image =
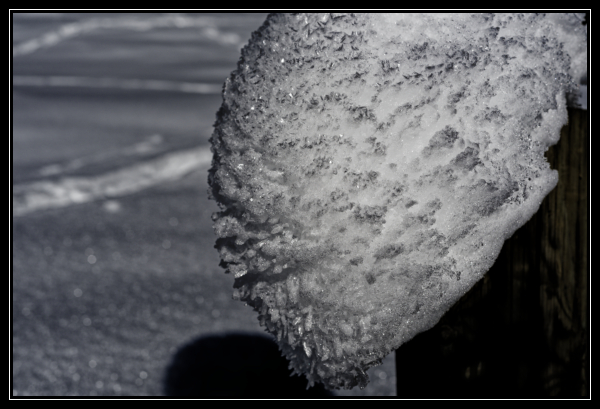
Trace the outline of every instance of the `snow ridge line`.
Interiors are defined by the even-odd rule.
[[[62,25],[56,30],[48,32],[36,38],[20,43],[13,48],[13,56],[18,56],[30,54],[44,48],[52,47],[68,39],[82,35],[100,29],[122,29],[140,31],[147,31],[156,28],[172,27],[181,28],[195,27],[202,28],[201,35],[220,44],[241,46],[241,39],[238,34],[219,30],[211,19],[206,17],[193,17],[175,14],[171,14],[148,19],[124,18],[95,18]]]
[[[57,176],[63,173],[76,170],[94,164],[113,161],[127,156],[131,158],[131,162],[135,161],[137,156],[154,153],[158,153],[163,141],[163,137],[158,134],[154,134],[141,141],[129,146],[119,148],[118,150],[107,151],[78,157],[65,163],[57,163],[47,165],[38,170],[38,176],[44,177]]]
[[[39,181],[13,186],[13,217],[23,216],[35,211],[69,206],[75,204],[85,203],[100,199],[114,198],[133,193],[152,187],[165,182],[177,180],[193,171],[210,165],[212,158],[212,153],[207,147],[170,153],[156,159],[93,177],[65,177],[55,181]]]
[[[125,79],[111,78],[78,77],[70,76],[13,76],[13,87],[75,87],[102,88],[132,90],[166,91],[177,92],[203,94],[220,94],[222,90],[222,84],[199,83],[159,80]]]

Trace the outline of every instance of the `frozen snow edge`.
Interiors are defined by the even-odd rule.
[[[588,110],[587,99],[587,88],[588,88],[586,84],[580,84],[578,88],[577,93],[569,96],[568,101],[568,106],[571,108],[575,108],[584,110]]]

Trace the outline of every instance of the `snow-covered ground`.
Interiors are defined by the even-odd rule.
[[[217,204],[208,200],[206,179],[210,156],[208,140],[220,101],[219,88],[239,58],[239,50],[266,15],[130,14],[89,14],[13,14],[13,112],[12,167],[13,193],[12,282],[12,395],[158,395],[183,389],[174,376],[184,346],[192,370],[182,371],[194,390],[201,391],[200,378],[193,378],[219,351],[195,349],[201,338],[239,332],[257,335],[264,334],[253,311],[231,298],[232,279],[220,268],[210,216]],[[392,354],[380,366],[370,370],[371,382],[365,390],[337,391],[336,396],[391,396],[395,394],[395,369]],[[244,344],[222,363],[225,373],[239,373],[248,362],[234,354],[244,352]],[[263,370],[263,397],[275,396],[275,388],[283,388]]]

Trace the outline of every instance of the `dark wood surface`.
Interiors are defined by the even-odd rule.
[[[550,148],[546,154],[552,168],[559,171],[559,184],[545,199],[536,215],[507,241],[493,267],[458,303],[449,310],[434,328],[417,336],[396,350],[397,396],[411,398],[576,398],[589,396],[589,222],[588,218],[589,172],[589,112],[569,108],[569,124],[564,127],[558,144]]]

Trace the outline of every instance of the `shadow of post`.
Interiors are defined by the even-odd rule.
[[[334,396],[320,384],[308,389],[306,377],[290,376],[291,371],[288,367],[289,361],[282,356],[276,343],[269,337],[257,334],[229,333],[201,337],[185,345],[178,350],[166,371],[164,382],[164,394],[170,396],[216,398],[323,398]]]

